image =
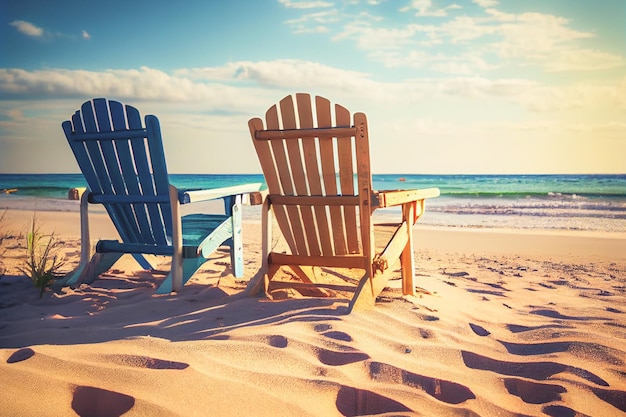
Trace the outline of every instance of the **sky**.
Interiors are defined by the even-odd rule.
[[[261,173],[246,122],[263,114],[287,94],[303,92],[321,96],[368,116],[373,173],[432,174],[545,174],[626,173],[626,0],[243,0],[221,1],[109,0],[105,1],[63,0],[0,0],[0,173],[75,173],[80,172],[60,127],[83,102],[94,97],[112,98],[137,107],[143,115],[155,114],[161,122],[169,173]]]

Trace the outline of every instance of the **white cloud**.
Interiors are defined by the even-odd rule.
[[[328,66],[315,62],[296,60],[275,60],[273,61],[259,61],[255,62],[247,61],[233,62],[220,67],[201,68],[178,70],[174,74],[196,81],[215,81],[227,83],[235,82],[248,84],[251,82],[262,87],[294,90],[306,85],[308,89],[348,92],[355,92],[365,88],[376,88],[375,83],[371,81],[368,74],[361,72],[344,70]]]
[[[439,154],[447,159],[444,165],[430,160],[419,168],[421,172],[462,171],[487,169],[516,169],[520,167],[516,153],[540,146],[546,141],[560,140],[563,147],[570,146],[573,136],[582,143],[588,138],[614,142],[624,136],[624,123],[620,117],[626,104],[626,78],[597,85],[584,84],[554,87],[526,79],[491,79],[483,77],[462,77],[399,79],[389,82],[376,81],[369,73],[339,69],[313,62],[293,60],[255,62],[242,61],[214,67],[182,69],[169,73],[150,68],[96,71],[62,70],[39,70],[35,71],[0,69],[0,125],[2,146],[12,143],[28,143],[32,146],[40,146],[37,141],[55,134],[55,140],[63,141],[59,121],[65,120],[83,101],[91,97],[103,96],[137,106],[143,114],[156,114],[161,121],[172,172],[257,172],[257,161],[244,128],[249,117],[262,115],[269,106],[287,94],[302,91],[325,96],[353,111],[365,111],[370,121],[373,154],[380,155],[374,168],[378,171],[414,172],[416,153]],[[70,152],[57,150],[54,168],[43,160],[34,161],[32,166],[10,165],[11,169],[37,170],[37,164],[61,172],[73,163]],[[496,168],[487,161],[471,159],[484,154],[476,151],[482,146],[496,149],[499,156]],[[219,156],[230,153],[234,147],[241,147],[240,164],[234,166]],[[210,154],[182,152],[200,148],[210,140],[218,151]],[[402,155],[385,156],[390,146],[405,149]]]
[[[181,111],[197,112],[200,108],[203,112],[222,111],[245,113],[268,101],[284,94],[303,90],[333,98],[345,104],[366,102],[378,106],[392,105],[396,107],[409,109],[419,103],[451,100],[468,102],[472,108],[483,103],[497,103],[533,113],[556,114],[579,109],[590,114],[598,114],[598,109],[612,108],[615,116],[626,107],[626,78],[616,83],[574,85],[558,87],[548,86],[529,79],[494,79],[472,76],[433,78],[400,79],[388,82],[375,81],[369,73],[339,69],[313,62],[295,60],[255,61],[234,62],[215,67],[180,69],[171,73],[145,67],[138,69],[94,71],[74,70],[42,70],[0,69],[0,95],[9,98],[48,100],[73,97],[80,98],[102,96],[128,101],[154,102],[163,105],[170,103]],[[439,65],[449,65],[449,60],[442,58]]]
[[[360,49],[373,51],[388,50],[398,50],[409,46],[414,43],[414,37],[421,31],[423,27],[419,25],[409,25],[399,28],[376,27],[371,22],[357,21],[347,25],[342,33],[334,37],[333,40],[348,39],[354,39],[357,45]]]
[[[474,3],[484,8],[487,8],[495,6],[499,3],[498,2],[497,0],[472,0]]]
[[[594,71],[626,66],[626,60],[624,57],[604,52],[584,49],[571,49],[555,52],[553,60],[546,60],[545,67],[546,71],[554,72],[573,71]]]
[[[315,32],[333,33],[331,40],[350,40],[372,60],[388,67],[422,68],[445,73],[475,75],[498,69],[508,70],[518,68],[537,67],[547,72],[580,71],[593,71],[626,66],[626,56],[605,51],[588,49],[584,42],[595,37],[594,33],[574,28],[572,21],[563,17],[544,13],[510,13],[492,8],[499,3],[491,0],[476,0],[475,3],[486,9],[474,15],[447,17],[447,11],[461,7],[455,4],[442,8],[434,7],[432,0],[413,0],[409,5],[399,10],[403,12],[414,11],[417,16],[439,16],[443,19],[437,24],[420,24],[415,20],[399,25],[394,18],[353,12],[347,5],[341,12],[335,9],[316,14],[304,14],[298,18],[287,21],[294,33]]]
[[[309,33],[320,33],[329,31],[329,26],[338,21],[337,10],[334,9],[330,10],[306,14],[296,19],[287,20],[285,23],[293,28],[293,32],[296,34]]]
[[[15,27],[19,32],[31,37],[49,40],[54,39],[75,39],[78,37],[75,35],[70,35],[58,32],[53,32],[47,31],[42,28],[35,25],[29,22],[21,20],[17,20],[10,23],[10,25]],[[87,40],[91,39],[91,35],[87,31],[83,30],[80,35],[83,39]]]
[[[330,7],[334,6],[334,3],[330,2],[320,1],[311,1],[303,0],[305,1],[291,0],[279,0],[279,2],[288,8],[306,9]]]
[[[10,25],[16,27],[18,31],[26,35],[34,37],[41,37],[44,35],[44,31],[42,28],[38,27],[31,23],[21,20],[17,20],[10,23]]]
[[[443,8],[439,8],[437,9],[433,8],[432,0],[413,0],[410,5],[407,6],[400,9],[401,12],[407,12],[415,9],[415,16],[422,17],[430,16],[433,17],[443,17],[448,15],[448,10],[462,9],[462,7],[456,4],[452,4]]]

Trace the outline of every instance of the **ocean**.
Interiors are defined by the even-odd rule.
[[[539,230],[568,230],[594,232],[626,233],[626,175],[400,175],[373,175],[373,187],[378,190],[438,187],[441,191],[441,197],[427,201],[426,213],[419,221],[419,225],[434,226]],[[80,174],[0,174],[0,210],[5,208],[36,209],[67,211],[78,211],[78,202],[67,200],[68,189],[76,187],[85,187],[85,182]],[[261,174],[239,175],[199,175],[171,174],[171,183],[180,188],[208,188],[264,181]],[[397,216],[397,209],[382,210],[381,216]],[[261,209],[252,208],[245,211],[251,216]]]

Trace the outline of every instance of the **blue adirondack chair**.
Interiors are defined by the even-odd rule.
[[[233,272],[236,277],[243,276],[243,256],[241,222],[241,207],[243,199],[260,188],[260,183],[204,190],[179,190],[170,184],[168,175],[159,122],[156,116],[147,115],[143,127],[139,111],[134,107],[102,98],[97,98],[84,103],[69,120],[62,123],[63,130],[88,185],[80,204],[81,228],[81,258],[78,268],[65,280],[64,285],[76,285],[82,282],[90,283],[100,274],[109,269],[124,254],[131,254],[144,269],[154,269],[143,254],[172,256],[171,272],[156,292],[165,293],[179,290],[220,245],[229,245]],[[106,210],[122,240],[100,240],[96,245],[96,253],[92,259],[89,231],[88,208],[90,203],[101,204]],[[195,213],[182,216],[180,205],[214,199],[224,199],[224,214]]]

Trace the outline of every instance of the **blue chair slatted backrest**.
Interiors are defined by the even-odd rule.
[[[90,202],[103,204],[125,244],[155,245],[155,250],[143,253],[171,254],[172,223],[168,176],[158,118],[151,115],[146,116],[144,127],[138,110],[131,106],[101,98],[97,98],[84,103],[79,111],[75,112],[70,121],[65,121],[62,126],[69,143],[90,190]]]

